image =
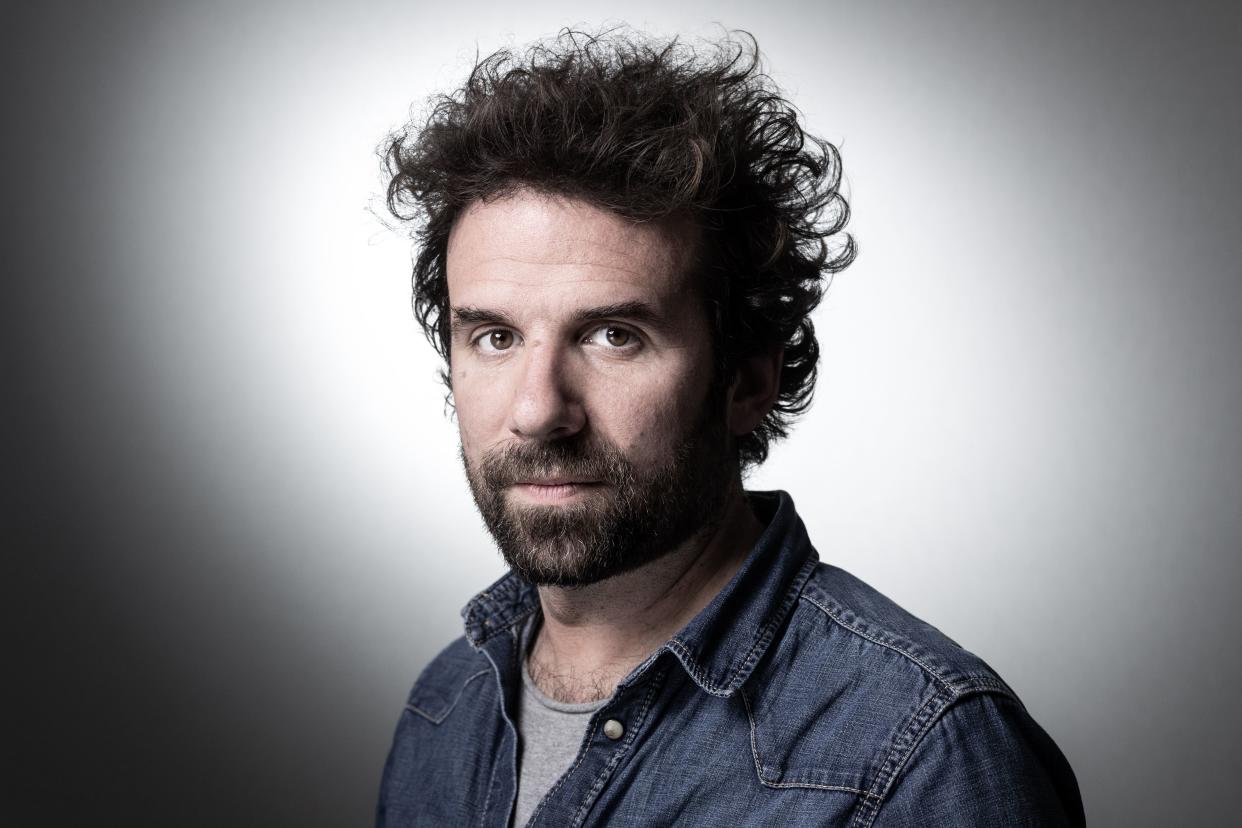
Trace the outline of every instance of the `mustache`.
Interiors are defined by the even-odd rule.
[[[616,486],[623,486],[633,480],[633,468],[622,452],[614,445],[598,438],[583,438],[577,436],[556,441],[512,443],[486,453],[479,464],[479,473],[486,486],[494,492],[525,480],[544,478],[566,478],[599,481]]]

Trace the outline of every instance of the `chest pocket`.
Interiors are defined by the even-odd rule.
[[[886,761],[919,713],[934,699],[936,688],[912,670],[907,659],[861,638],[818,623],[794,625],[775,649],[768,669],[739,688],[749,721],[751,745],[759,781],[767,787],[820,789],[871,797]]]
[[[467,691],[475,682],[486,679],[491,673],[491,669],[486,667],[466,676],[438,677],[423,676],[413,687],[406,705],[408,710],[434,724],[439,725],[451,714]]]
[[[875,750],[866,748],[842,729],[825,725],[823,717],[814,716],[813,711],[797,711],[798,715],[788,705],[766,704],[742,689],[741,696],[749,718],[751,748],[759,781],[769,788],[803,788],[862,795],[867,793],[876,771]]]

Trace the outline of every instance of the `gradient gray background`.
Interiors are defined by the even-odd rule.
[[[550,3],[4,3],[0,25],[4,120],[4,543],[6,638],[3,824],[366,825],[393,725],[414,675],[459,630],[458,607],[502,570],[468,499],[431,354],[408,312],[409,243],[370,213],[380,184],[374,147],[429,92],[456,84],[476,52],[551,33],[566,23],[623,20],[655,31],[712,34],[711,21],[752,31],[812,129],[841,145],[862,254],[816,314],[825,352],[816,406],[751,483],[792,492],[823,558],[857,574],[992,662],[1064,749],[1077,772],[1093,826],[1210,825],[1234,821],[1241,731],[1237,611],[1242,492],[1239,370],[1242,20],[1236,3],[685,3]]]

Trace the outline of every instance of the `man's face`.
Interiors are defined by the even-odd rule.
[[[696,239],[690,229],[674,223],[636,224],[585,203],[520,191],[502,199],[473,205],[455,224],[446,258],[452,311],[451,378],[467,475],[478,506],[509,564],[534,583],[567,586],[587,584],[624,572],[671,550],[716,520],[737,470],[713,381],[711,337],[701,295],[689,272]]]

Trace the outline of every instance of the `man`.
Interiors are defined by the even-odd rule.
[[[803,131],[792,108],[758,69],[755,47],[726,42],[705,53],[624,34],[593,38],[568,33],[519,57],[503,52],[481,61],[460,91],[437,101],[425,126],[395,136],[388,151],[393,212],[416,222],[421,245],[414,276],[417,316],[443,355],[460,429],[462,458],[476,503],[512,571],[464,608],[465,634],[428,665],[409,696],[384,773],[378,812],[380,825],[769,825],[773,826],[1080,825],[1084,819],[1075,779],[1062,754],[987,665],[849,574],[818,561],[788,494],[744,492],[741,471],[759,462],[811,398],[818,349],[810,319],[828,276],[852,260],[836,149]]]

